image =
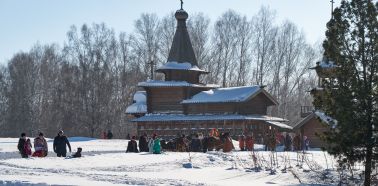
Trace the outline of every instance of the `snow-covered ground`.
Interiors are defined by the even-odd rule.
[[[235,185],[313,185],[338,185],[335,159],[320,151],[308,151],[304,156],[294,152],[277,152],[275,156],[278,162],[273,166],[270,160],[272,153],[261,151],[255,151],[256,165],[253,160],[251,152],[241,152],[237,150],[231,153],[216,152],[198,153],[191,153],[165,152],[159,155],[144,153],[125,153],[128,140],[105,140],[75,137],[77,138],[70,138],[72,150],[76,151],[77,147],[83,147],[83,157],[74,159],[57,158],[52,151],[52,139],[48,140],[50,154],[45,158],[36,158],[22,159],[16,149],[18,138],[0,138],[0,185],[109,185]],[[189,162],[190,155],[193,168],[183,167]],[[255,165],[262,166],[261,170],[255,169]],[[304,161],[297,161],[297,154],[299,159]]]

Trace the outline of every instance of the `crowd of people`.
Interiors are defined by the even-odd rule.
[[[148,138],[147,134],[143,134],[145,135],[140,136],[139,140],[139,144],[138,146],[136,140],[136,136],[132,136],[132,137],[128,144],[127,151],[125,152],[147,152],[155,154],[160,154],[161,152],[161,140],[162,139],[158,138],[157,134],[153,134],[151,138]],[[139,145],[139,150],[138,151],[138,147]],[[129,146],[131,145],[132,147]]]
[[[22,158],[37,157],[46,157],[48,154],[48,145],[43,133],[39,132],[38,136],[34,139],[34,151],[32,154],[32,144],[30,138],[26,137],[26,133],[21,133],[21,137],[19,139],[17,147]],[[70,154],[71,152],[71,146],[67,138],[62,130],[60,130],[57,135],[54,139],[53,144],[53,151],[56,153],[57,157],[66,157],[67,155],[67,145],[69,149]],[[77,152],[70,156],[72,158],[81,157],[82,148],[80,146],[77,151]]]
[[[126,138],[130,138],[126,149],[126,153],[148,152],[152,154],[161,154],[162,150],[169,150],[181,152],[205,152],[209,150],[223,150],[223,152],[230,152],[235,149],[230,133],[219,133],[217,129],[212,129],[207,137],[205,137],[200,133],[187,136],[181,135],[169,141],[161,140],[155,132],[150,138],[146,133],[139,137],[139,144],[136,137],[128,134]],[[259,137],[258,142],[265,145],[265,150],[275,150],[278,145],[283,145],[285,151],[290,151],[309,150],[309,139],[305,136],[301,137],[299,134],[295,134],[293,139],[291,133],[286,133],[285,136],[280,133],[272,131],[266,134],[262,139],[260,134]],[[46,157],[48,154],[48,145],[43,133],[39,132],[38,136],[34,138],[34,151],[32,154],[32,145],[31,140],[27,137],[25,133],[22,133],[17,146],[22,158],[35,157]],[[70,153],[71,153],[71,146],[69,141],[61,129],[53,141],[53,150],[56,154],[57,157],[67,157],[67,146]],[[240,151],[254,151],[255,140],[252,134],[249,135],[241,135],[238,140]],[[68,156],[72,158],[81,157],[82,149],[80,146],[75,154]],[[106,133],[102,133],[105,139],[112,139],[113,135],[110,130]]]
[[[41,131],[38,136],[34,139],[34,148],[35,150],[33,154],[32,151],[32,147],[31,140],[28,138],[27,137],[25,133],[22,133],[18,143],[17,147],[22,157],[23,158],[27,158],[31,156],[36,157],[43,157],[47,156],[48,152],[48,147],[46,139],[45,140],[44,135]]]
[[[108,132],[102,132],[102,139],[112,139],[113,138],[113,134],[110,129],[109,131],[108,129]]]
[[[262,139],[262,144],[264,144],[265,148],[265,150],[275,150],[276,146],[281,145],[284,147],[284,151],[294,151],[309,150],[310,142],[309,137],[308,139],[306,135],[302,137],[299,133],[293,134],[286,132],[286,136],[281,133],[273,131],[274,132],[269,133],[264,136],[266,137]]]
[[[205,152],[210,149],[223,150],[223,152],[229,152],[235,149],[233,145],[232,140],[229,133],[220,134],[217,132],[211,132],[208,137],[204,137],[201,133],[197,133],[192,135],[187,136],[183,134],[178,134],[177,137],[169,140],[168,141],[159,139],[155,132],[150,138],[146,133],[139,137],[139,145],[136,141],[136,136],[133,136],[129,142],[126,152],[147,152],[155,154],[160,154],[162,150],[174,151],[183,152]]]

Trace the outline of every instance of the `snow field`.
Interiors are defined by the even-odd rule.
[[[337,185],[334,179],[337,175],[335,171],[335,160],[330,156],[320,151],[310,151],[304,155],[293,152],[282,152],[274,153],[275,160],[274,164],[270,160],[273,156],[272,152],[255,151],[256,163],[254,163],[251,152],[245,152],[235,151],[231,153],[216,152],[198,153],[190,153],[191,162],[189,160],[189,153],[165,152],[159,155],[144,153],[125,153],[128,140],[104,140],[85,138],[70,138],[73,153],[79,147],[83,148],[83,158],[67,159],[55,157],[55,153],[52,152],[52,140],[48,140],[50,154],[45,158],[36,158],[22,159],[18,153],[16,147],[18,139],[14,138],[0,138],[0,185],[266,185],[270,184],[281,185],[305,185],[309,184],[332,185]],[[193,168],[183,168],[186,163],[192,163]],[[328,164],[329,174],[324,174]],[[256,145],[256,149],[261,149],[262,145]],[[260,166],[262,169],[255,169],[255,165]]]

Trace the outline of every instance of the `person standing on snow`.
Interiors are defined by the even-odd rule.
[[[148,143],[147,135],[145,132],[141,137],[140,135],[139,142],[139,148],[140,152],[149,152]]]
[[[306,136],[304,136],[303,141],[303,150],[307,150],[305,151],[309,150],[309,144],[310,142],[308,137]]]
[[[20,139],[19,137],[19,141],[17,147],[20,153],[22,158],[28,158],[27,151],[26,153],[25,147],[27,142],[27,138],[25,133],[22,133]]]
[[[202,146],[200,138],[199,140],[199,135],[197,134],[196,133],[194,138],[192,138],[190,145],[190,150],[193,152],[201,152]]]
[[[254,140],[253,136],[249,135],[248,135],[246,139],[246,150],[249,151],[253,151],[254,149]]]
[[[153,154],[161,154],[161,145],[160,140],[155,133],[154,137],[153,148]]]
[[[240,151],[245,151],[246,147],[246,142],[245,137],[246,136],[242,135],[240,136],[239,137],[239,145]]]
[[[34,146],[35,152],[33,153],[33,157],[43,157],[47,156],[48,152],[48,147],[46,139],[45,139],[43,134],[41,131],[38,136],[34,140]]]
[[[290,133],[286,133],[286,136],[284,142],[285,140],[285,151],[292,151],[292,139],[290,135],[288,134]]]
[[[224,140],[223,148],[223,152],[230,152],[234,149],[235,149],[233,145],[233,143],[229,133],[227,133],[229,132],[225,133],[221,136],[224,136],[222,137]]]
[[[66,136],[63,135],[63,131],[61,129],[58,134],[54,139],[53,146],[54,151],[57,155],[59,157],[66,157],[67,150],[66,149],[66,144],[69,148],[69,152],[71,153],[71,147],[69,142]]]
[[[128,144],[127,148],[126,153],[131,152],[139,153],[137,152],[139,152],[137,147],[137,143],[135,139],[137,138],[134,136],[133,135],[131,139],[128,143]]]
[[[148,145],[149,153],[153,153],[154,149],[153,151],[154,146],[154,142],[155,140],[157,135],[155,134],[153,134],[152,138],[149,140]]]
[[[108,130],[107,137],[107,139],[112,139],[113,137],[113,132],[112,134],[111,130]]]

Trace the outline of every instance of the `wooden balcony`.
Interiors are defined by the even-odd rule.
[[[339,66],[334,65],[333,62],[329,62],[327,63],[323,61],[321,62],[317,62],[315,67],[310,68],[310,69],[314,69],[319,77],[320,78],[335,78],[336,76],[336,71],[338,67]]]
[[[311,114],[312,112],[313,114],[314,108],[313,106],[301,106],[301,113],[300,113],[302,118],[304,118]]]

